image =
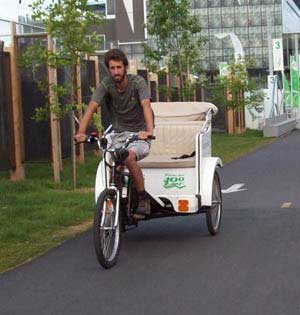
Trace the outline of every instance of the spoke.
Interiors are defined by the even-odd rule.
[[[103,250],[103,255],[104,253],[105,258],[107,258],[107,254],[108,248],[110,242],[110,238],[108,237],[106,242],[105,242]]]
[[[106,245],[105,249],[104,250],[104,255],[106,259],[108,255],[107,255],[109,251],[111,241],[113,236],[112,233],[113,235],[112,229],[109,233],[108,239]]]

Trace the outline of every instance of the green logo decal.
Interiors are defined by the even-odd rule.
[[[180,189],[186,187],[185,182],[185,180],[184,175],[183,175],[165,174],[164,183],[163,187],[167,189],[174,188],[178,188]]]

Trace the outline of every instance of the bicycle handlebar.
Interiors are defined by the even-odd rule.
[[[87,139],[83,142],[89,143],[93,143],[97,142],[99,143],[99,147],[103,149],[106,149],[108,143],[107,138],[103,137],[100,139],[94,135],[87,135],[86,138]],[[144,139],[139,139],[138,135],[132,135],[127,138],[124,145],[122,146],[120,150],[125,150],[128,146],[131,143],[138,140],[142,140]],[[151,140],[155,140],[156,138],[156,137],[152,135],[147,137],[147,139]]]

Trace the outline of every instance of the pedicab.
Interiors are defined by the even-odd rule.
[[[87,143],[96,142],[103,154],[97,170],[95,188],[95,196],[96,206],[93,229],[95,250],[98,261],[105,268],[110,268],[116,264],[121,246],[122,232],[138,226],[139,221],[165,217],[205,214],[208,230],[212,236],[219,232],[222,212],[222,197],[220,181],[217,169],[223,165],[220,157],[211,157],[211,142],[212,116],[218,112],[217,107],[211,103],[203,102],[161,102],[151,104],[155,117],[155,129],[149,156],[138,162],[142,169],[145,185],[145,189],[150,199],[151,213],[142,217],[135,214],[138,204],[137,192],[129,171],[120,166],[127,156],[126,147],[133,141],[137,140],[136,136],[128,137],[123,147],[116,149],[111,144],[110,137],[111,125],[104,133],[100,140],[95,136],[87,136]],[[121,178],[122,188],[117,185],[117,177]]]

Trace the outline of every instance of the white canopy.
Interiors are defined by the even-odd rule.
[[[218,113],[218,108],[214,104],[207,102],[152,102],[151,105],[154,112],[155,117],[156,121],[195,121],[204,119],[205,115],[211,108],[214,114]]]

